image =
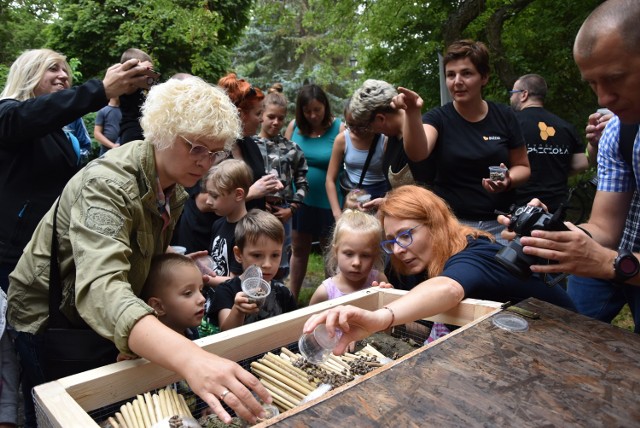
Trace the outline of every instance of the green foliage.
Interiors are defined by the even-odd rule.
[[[166,78],[178,72],[192,73],[211,81],[216,79],[229,67],[229,47],[234,44],[238,33],[247,23],[251,0],[143,0],[139,1],[131,0],[58,0],[59,16],[48,28],[48,42],[53,48],[71,56],[82,58],[81,72],[87,77],[101,77],[108,66],[119,61],[122,52],[131,47],[140,48],[152,56],[155,68],[161,71]]]
[[[341,32],[346,29],[318,20],[324,15],[322,2],[317,0],[305,1],[298,0],[288,1],[258,0],[253,11],[252,19],[240,43],[234,50],[233,70],[257,86],[266,89],[276,82],[282,83],[287,97],[290,101],[290,112],[293,112],[296,95],[300,87],[308,83],[318,84],[326,91],[330,99],[334,114],[342,112],[343,101],[360,82],[356,78],[356,72],[349,67],[349,60],[353,52],[348,40]],[[334,7],[341,7],[344,2],[339,2]]]
[[[401,0],[379,0],[375,1],[291,0],[286,1],[258,0],[248,29],[242,42],[235,51],[234,70],[264,88],[277,81],[283,83],[289,99],[293,99],[299,87],[306,82],[317,82],[333,96],[334,106],[341,109],[340,100],[345,98],[366,78],[376,78],[416,90],[424,98],[426,109],[440,105],[439,76],[437,54],[445,50],[447,42],[463,38],[472,38],[486,42],[491,52],[493,74],[484,92],[485,98],[500,102],[508,102],[507,91],[518,76],[528,73],[538,73],[546,78],[550,87],[547,106],[582,129],[587,116],[595,107],[595,99],[587,85],[582,83],[572,57],[573,38],[585,17],[601,0],[572,0],[561,2],[550,0],[435,0],[428,2],[408,2]],[[348,66],[351,56],[359,60],[356,70]]]
[[[0,0],[0,88],[4,87],[10,65],[24,50],[42,47],[46,41],[43,32],[51,15],[53,8],[53,1],[41,1],[21,0],[17,1],[9,0]]]

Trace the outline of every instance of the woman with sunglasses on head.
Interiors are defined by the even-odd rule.
[[[254,422],[257,416],[264,416],[263,409],[250,390],[269,402],[269,394],[256,378],[233,362],[209,353],[187,338],[163,325],[154,312],[140,297],[153,257],[167,251],[175,225],[187,196],[184,187],[194,186],[211,166],[225,158],[241,129],[236,108],[222,90],[195,77],[183,80],[172,79],[151,88],[142,109],[141,125],[146,140],[131,142],[91,162],[68,182],[57,202],[40,222],[10,278],[8,320],[17,332],[16,347],[20,353],[25,381],[24,396],[31,397],[31,388],[38,384],[116,361],[117,352],[133,357],[139,356],[176,373],[228,424],[232,419],[221,403],[226,403],[243,419]],[[71,346],[53,347],[51,341],[55,331],[48,328],[58,321],[67,326],[62,329],[68,340],[76,341]],[[71,364],[80,348],[91,354],[91,359]],[[51,348],[62,354],[59,359],[52,359]],[[57,283],[60,295],[50,293]],[[94,346],[103,352],[98,355],[90,348]],[[50,303],[61,297],[60,305]],[[86,335],[74,334],[80,328]]]
[[[306,271],[313,240],[319,240],[323,249],[328,242],[334,220],[325,188],[325,181],[334,140],[343,127],[341,121],[332,115],[329,100],[325,92],[318,85],[310,84],[302,87],[297,95],[295,118],[289,123],[284,137],[297,144],[302,149],[308,165],[307,180],[310,188],[305,197],[304,203],[294,215],[292,238],[292,253],[290,267],[290,288],[296,298],[298,297]]]
[[[334,142],[325,182],[326,193],[329,200],[334,218],[338,220],[343,212],[338,195],[338,189],[344,195],[344,208],[360,209],[365,201],[356,199],[361,195],[369,195],[370,199],[382,198],[388,189],[388,184],[383,169],[383,158],[386,147],[387,139],[384,134],[376,133],[366,125],[356,124],[351,113],[352,97],[345,104],[344,115],[347,128],[338,135]],[[339,174],[346,174],[350,185],[358,191],[349,191],[335,185]],[[341,176],[340,183],[345,179]]]
[[[406,275],[413,275],[420,279],[419,284],[403,297],[376,311],[370,311],[350,306],[337,307],[310,318],[304,326],[304,332],[311,332],[317,324],[326,323],[330,331],[341,327],[343,335],[333,352],[342,353],[350,342],[362,339],[375,332],[444,312],[456,306],[465,298],[471,298],[516,303],[531,296],[556,305],[575,310],[570,298],[560,286],[548,287],[539,276],[535,275],[525,279],[515,276],[495,259],[495,255],[503,246],[494,242],[493,236],[487,232],[460,224],[445,202],[432,192],[422,187],[409,185],[390,191],[378,210],[386,238],[381,244],[384,251],[390,255],[393,268]]]
[[[399,87],[400,94],[394,101],[394,106],[405,109],[407,119],[404,124],[405,150],[410,160],[434,159],[438,168],[431,188],[450,205],[461,223],[488,231],[500,242],[507,243],[500,236],[503,226],[496,221],[495,210],[507,212],[515,201],[515,188],[523,184],[528,180],[531,173],[524,138],[516,117],[509,106],[484,100],[482,96],[482,89],[489,81],[489,54],[485,44],[469,40],[461,40],[450,45],[443,59],[447,86],[453,101],[440,107],[432,109],[420,117],[423,101],[416,93]],[[505,166],[505,173],[494,175],[489,173],[489,166]]]
[[[251,187],[246,199],[247,211],[253,208],[266,209],[265,197],[282,189],[283,185],[277,176],[267,173],[263,157],[256,140],[256,135],[262,120],[264,94],[260,89],[252,85],[244,79],[239,79],[235,73],[230,73],[219,80],[217,84],[225,90],[238,110],[242,126],[242,135],[235,143],[232,150],[232,158],[244,160],[252,170],[255,182]]]

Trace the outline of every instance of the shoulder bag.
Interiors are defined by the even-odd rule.
[[[57,215],[59,203],[59,198],[54,211],[50,265],[49,304],[49,321],[47,329],[43,332],[42,351],[41,359],[46,379],[50,381],[116,362],[118,351],[113,342],[99,335],[87,325],[80,327],[74,327],[60,311],[62,300],[62,288],[58,260]]]
[[[353,183],[349,178],[346,169],[342,171],[339,176],[339,184],[344,198],[345,196],[353,190],[361,188],[362,184],[370,163],[373,155],[377,146],[377,142],[381,134],[375,134],[371,145],[368,151],[368,153],[360,175],[360,179],[357,184]]]

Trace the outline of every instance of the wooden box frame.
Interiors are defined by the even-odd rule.
[[[99,426],[86,412],[131,398],[139,394],[162,387],[180,380],[180,375],[142,359],[116,363],[40,385],[34,389],[34,393],[40,426],[86,428]],[[209,352],[234,361],[240,361],[297,341],[302,331],[303,325],[310,316],[334,306],[348,304],[371,310],[379,309],[404,295],[406,291],[391,289],[370,288],[365,290],[268,319],[197,340],[197,344]],[[457,307],[428,320],[469,327],[500,310],[500,303],[465,298]],[[290,412],[298,412],[298,407]]]

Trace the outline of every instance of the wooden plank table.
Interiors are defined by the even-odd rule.
[[[527,319],[530,329],[525,332],[511,332],[496,327],[492,322],[493,316],[467,328],[461,328],[447,338],[413,352],[391,365],[365,377],[355,386],[339,389],[314,402],[269,421],[269,425],[280,427],[413,427],[436,426],[562,427],[566,426],[595,427],[621,427],[640,426],[640,336],[535,299],[528,299],[517,306],[540,313],[540,319]]]

